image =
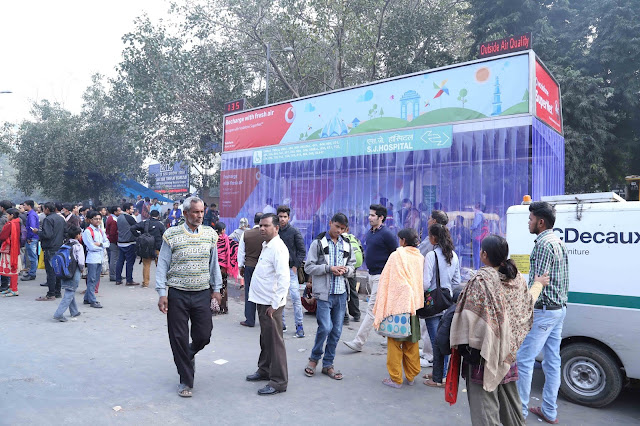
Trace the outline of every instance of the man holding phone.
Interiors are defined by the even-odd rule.
[[[28,200],[23,203],[24,208],[27,213],[26,228],[27,233],[26,238],[27,238],[25,247],[27,256],[30,262],[30,266],[28,272],[20,279],[23,281],[35,280],[38,263],[38,244],[39,240],[38,233],[40,223],[39,218],[35,210],[34,211],[35,204],[33,200]]]
[[[529,232],[537,235],[530,258],[529,287],[533,285],[535,277],[549,274],[549,285],[544,288],[534,306],[533,326],[517,352],[517,365],[519,378],[517,384],[522,406],[525,419],[530,411],[548,423],[557,424],[557,396],[560,385],[561,364],[560,351],[561,337],[568,296],[569,279],[568,256],[566,246],[553,231],[555,220],[555,209],[547,202],[534,202],[529,207]],[[542,350],[544,355],[542,366],[545,377],[542,398],[541,407],[528,407],[533,369],[535,358]]]

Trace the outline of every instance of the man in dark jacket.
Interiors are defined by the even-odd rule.
[[[65,219],[56,213],[55,204],[51,202],[44,203],[44,212],[46,216],[42,223],[42,230],[39,234],[41,246],[44,253],[44,259],[47,281],[48,291],[46,295],[37,299],[39,301],[49,301],[61,297],[61,283],[60,278],[57,278],[50,262],[52,258],[59,249],[63,242],[64,238],[64,232],[66,225]]]
[[[284,205],[280,205],[277,210],[280,225],[279,230],[279,236],[288,248],[290,256],[289,260],[290,274],[290,283],[289,294],[293,304],[296,329],[295,335],[299,338],[304,337],[303,318],[301,299],[299,292],[299,286],[297,270],[302,264],[306,256],[306,250],[303,237],[298,229],[289,224],[290,218],[290,208]],[[283,311],[283,331],[286,331],[284,309]]]
[[[132,203],[125,203],[122,207],[123,213],[117,218],[118,238],[118,246],[120,251],[118,261],[116,267],[116,285],[122,284],[122,270],[126,260],[126,285],[131,286],[140,285],[133,281],[133,268],[136,257],[136,244],[135,239],[131,232],[131,227],[137,223],[136,219],[132,216],[134,208]]]
[[[143,277],[142,288],[148,288],[149,284],[150,267],[152,260],[155,260],[156,267],[159,253],[163,241],[162,237],[166,229],[163,223],[159,220],[160,216],[159,211],[153,209],[150,213],[150,218],[134,225],[131,228],[131,232],[134,237],[138,237],[145,233],[145,228],[148,222],[148,233],[154,237],[155,241],[155,259],[147,258],[142,258],[143,266]]]

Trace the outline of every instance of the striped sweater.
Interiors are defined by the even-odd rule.
[[[169,269],[167,273],[167,286],[187,291],[197,291],[204,290],[210,287],[210,260],[212,251],[217,249],[217,233],[212,228],[202,225],[197,233],[188,233],[184,226],[177,226],[168,228],[162,238],[171,249],[171,260]]]

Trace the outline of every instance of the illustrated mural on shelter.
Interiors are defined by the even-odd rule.
[[[475,63],[373,84],[366,86],[322,95],[225,117],[225,151],[256,148],[339,137],[351,136],[357,134],[425,126],[498,116],[504,116],[529,112],[529,101],[523,97],[528,91],[529,72],[528,67],[528,54],[521,55]],[[464,92],[462,98],[450,94]]]

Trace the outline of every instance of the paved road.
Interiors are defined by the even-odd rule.
[[[81,317],[66,323],[54,322],[51,318],[58,302],[35,302],[35,298],[43,293],[44,271],[38,271],[38,280],[19,284],[20,297],[0,299],[0,357],[3,361],[0,373],[0,424],[76,425],[129,424],[298,424],[310,422],[317,424],[380,424],[437,422],[449,425],[470,424],[468,407],[464,393],[460,392],[458,403],[451,407],[444,402],[442,390],[427,388],[421,384],[396,390],[382,385],[381,380],[386,376],[385,351],[379,336],[373,334],[362,353],[352,353],[340,343],[335,364],[346,376],[340,383],[320,374],[310,379],[303,375],[303,369],[312,347],[316,328],[315,317],[305,316],[306,338],[296,339],[291,331],[285,334],[289,368],[289,385],[287,393],[265,397],[256,395],[259,384],[245,382],[244,376],[255,371],[259,350],[259,328],[249,329],[241,326],[243,306],[239,291],[232,288],[229,306],[230,314],[214,317],[213,341],[196,358],[197,369],[194,396],[190,399],[179,398],[175,391],[178,379],[168,342],[165,317],[156,309],[157,296],[154,290],[116,286],[103,277],[99,297],[104,309],[94,309],[81,304]],[[612,405],[604,409],[590,409],[559,400],[560,424],[640,424],[639,391],[629,389]],[[539,399],[543,376],[538,369],[534,378],[533,396]],[[354,323],[343,330],[343,338],[352,338],[359,324]],[[293,311],[289,304],[286,311],[289,325],[293,322]],[[141,279],[141,265],[136,265],[134,278]],[[534,416],[530,416],[528,424],[540,424]],[[229,361],[221,365],[214,363],[220,360]],[[121,411],[113,411],[114,406],[122,407]]]

